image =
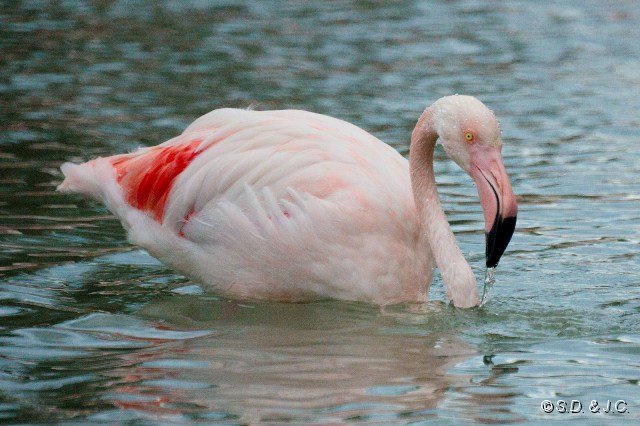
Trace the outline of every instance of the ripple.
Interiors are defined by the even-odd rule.
[[[145,325],[144,322],[132,317],[124,315],[118,315],[103,313],[94,313],[59,324],[59,327],[74,330],[88,331],[115,334],[119,336],[134,338],[153,340],[180,340],[197,338],[209,335],[212,332],[207,330],[193,331],[182,331],[166,329]]]

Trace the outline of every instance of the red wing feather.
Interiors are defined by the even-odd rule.
[[[165,205],[175,180],[201,152],[197,150],[201,142],[199,139],[185,144],[153,147],[143,152],[114,156],[109,159],[116,171],[118,182],[123,189],[125,198],[130,205],[138,209],[151,213],[156,221],[162,222]]]

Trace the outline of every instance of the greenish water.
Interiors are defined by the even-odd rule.
[[[336,423],[352,420],[384,423],[433,422],[513,422],[569,419],[599,423],[640,420],[640,236],[640,8],[635,2],[559,1],[310,2],[291,0],[280,2],[200,2],[164,3],[95,1],[89,2],[3,1],[0,18],[0,418],[9,422],[139,421],[145,423],[205,421],[213,423],[300,422]],[[520,206],[516,234],[498,269],[492,300],[481,309],[460,312],[443,305],[442,282],[436,277],[428,305],[378,307],[339,302],[305,304],[243,303],[221,299],[165,268],[143,251],[128,245],[119,223],[98,203],[55,193],[60,164],[156,144],[178,134],[194,118],[216,107],[300,108],[335,116],[359,125],[406,154],[411,130],[424,106],[451,92],[476,95],[493,109],[502,122],[505,160]],[[484,244],[482,217],[472,181],[438,150],[436,172],[444,204],[461,247],[481,279]],[[540,409],[542,400],[581,400],[584,414],[547,414]],[[625,414],[590,414],[590,400],[627,402]]]

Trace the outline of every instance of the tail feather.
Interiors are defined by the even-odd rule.
[[[62,164],[61,169],[65,177],[64,181],[57,187],[57,191],[65,193],[75,193],[87,196],[94,199],[105,203],[112,212],[120,216],[120,210],[125,204],[122,198],[122,192],[117,183],[115,171],[108,158],[99,158],[82,164],[66,163]]]
[[[166,248],[176,249],[176,241],[184,239],[172,234],[168,234],[159,230],[160,224],[155,221],[145,212],[133,207],[125,201],[122,189],[118,183],[116,172],[112,164],[113,157],[100,158],[81,164],[66,163],[62,164],[61,169],[66,178],[56,189],[64,193],[76,193],[92,198],[104,203],[109,210],[119,218],[128,235],[130,241],[148,250],[153,254],[159,254]],[[171,243],[167,243],[167,239],[171,239]],[[157,243],[159,238],[162,243]]]
[[[103,184],[108,181],[110,176],[104,176],[104,173],[100,173],[102,167],[98,167],[98,160],[94,160],[89,162],[80,164],[69,163],[69,162],[62,164],[61,169],[65,177],[64,181],[57,187],[57,191],[65,193],[76,193],[86,195],[101,200],[104,191]]]

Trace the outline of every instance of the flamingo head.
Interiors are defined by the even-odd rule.
[[[432,123],[447,154],[452,159],[473,178],[477,188],[484,215],[486,242],[486,267],[496,267],[514,232],[518,207],[509,179],[504,166],[501,152],[502,146],[499,124],[492,111],[476,98],[471,96],[454,95],[441,98],[432,105]]]

